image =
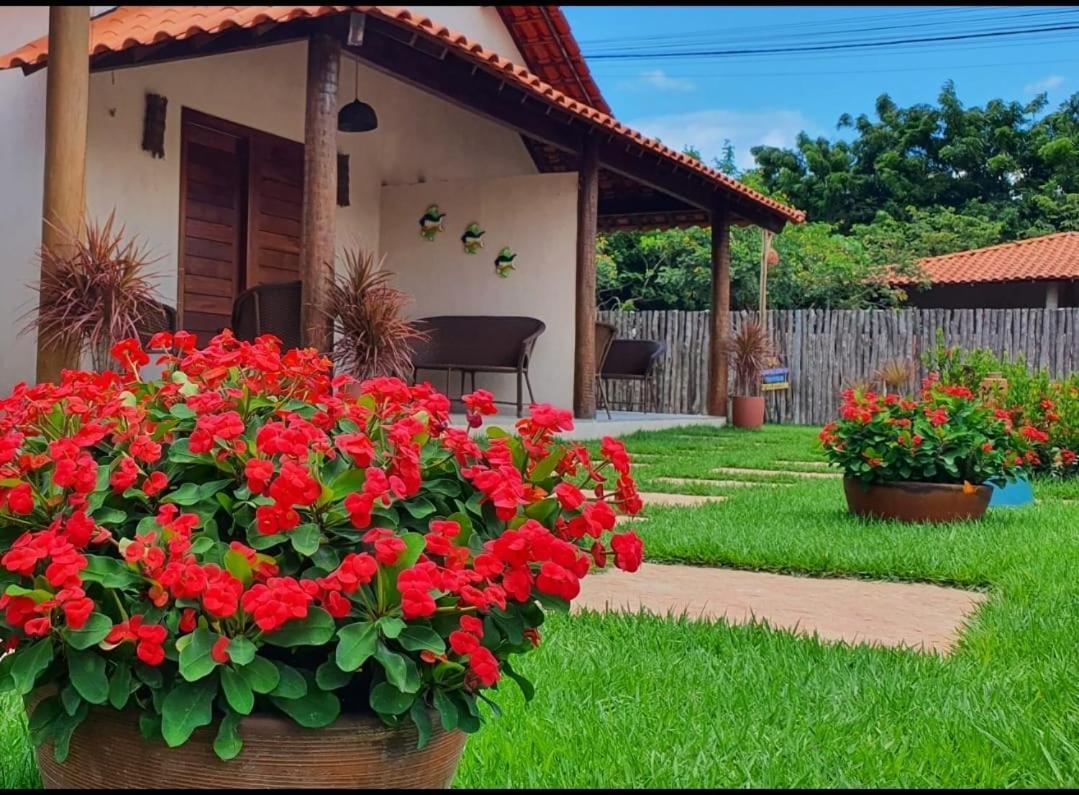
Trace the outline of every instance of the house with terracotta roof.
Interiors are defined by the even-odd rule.
[[[377,6],[123,6],[95,9],[69,6],[0,8],[0,97],[6,110],[0,125],[4,291],[0,296],[4,346],[0,359],[0,390],[20,380],[52,380],[71,358],[17,332],[40,273],[34,254],[59,223],[73,229],[84,216],[100,220],[112,212],[159,257],[158,291],[178,314],[178,325],[206,338],[229,324],[234,300],[246,287],[302,280],[302,343],[326,349],[329,331],[318,319],[335,256],[348,247],[363,247],[384,255],[397,285],[412,296],[411,315],[528,315],[546,323],[531,363],[536,400],[573,407],[578,417],[594,416],[595,237],[597,230],[711,224],[714,232],[714,325],[710,411],[726,415],[727,369],[724,341],[729,327],[729,228],[750,223],[775,232],[805,216],[620,123],[612,115],[558,6],[381,7]],[[471,255],[460,240],[471,223],[482,228],[484,247]],[[481,375],[478,385],[503,393],[512,389],[511,375]],[[512,272],[494,266],[503,247],[515,254]],[[421,236],[422,218],[431,207],[441,220]]]
[[[925,308],[1003,308],[1026,307],[1061,308],[1079,306],[1079,232],[1064,232],[922,259],[917,263],[925,278],[919,284],[912,279],[902,280],[910,305]]]

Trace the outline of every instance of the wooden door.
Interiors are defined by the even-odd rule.
[[[303,187],[303,144],[186,108],[182,109],[182,129],[179,298],[179,326],[197,334],[200,346],[231,323],[231,309],[236,296],[248,286],[298,280]]]
[[[200,346],[206,344],[211,337],[230,324],[232,303],[235,295],[246,286],[244,278],[247,176],[247,142],[244,137],[206,123],[206,119],[185,109],[182,126],[179,298],[179,327],[197,334]]]

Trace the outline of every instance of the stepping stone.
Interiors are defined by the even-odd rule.
[[[788,470],[769,470],[749,468],[731,467],[720,467],[711,469],[712,473],[727,474],[758,475],[765,476],[778,476],[787,475],[804,478],[827,479],[834,479],[843,477],[840,473],[812,472],[803,472]]]
[[[745,481],[690,478],[666,477],[657,477],[653,479],[657,482],[668,483],[678,485],[699,485],[719,487],[779,487],[787,484],[778,483],[763,481]]]
[[[574,601],[574,613],[583,610],[636,612],[642,608],[658,616],[684,614],[693,619],[724,619],[732,624],[745,624],[756,618],[778,629],[805,635],[817,634],[822,640],[893,647],[904,647],[939,653],[951,652],[965,622],[986,599],[987,594],[936,585],[806,577],[716,568],[645,563],[632,575],[614,569],[583,579],[580,597]]]
[[[616,517],[616,524],[633,523],[649,522],[648,518],[640,514],[633,516],[622,514],[618,514]]]
[[[779,464],[803,466],[807,467],[823,469],[829,468],[830,465],[827,462],[814,460],[812,461],[798,460],[776,459],[775,463]]]
[[[676,494],[653,492],[640,492],[639,495],[645,506],[697,506],[707,503],[724,501],[728,497],[716,495],[698,495]]]

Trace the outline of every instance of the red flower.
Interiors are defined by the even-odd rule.
[[[187,633],[193,631],[197,625],[197,620],[196,611],[191,608],[185,608],[182,612],[178,627],[181,632]]]
[[[133,485],[139,477],[139,469],[134,459],[125,455],[120,460],[118,465],[110,477],[110,484],[116,492],[122,492]]]
[[[21,483],[9,491],[6,496],[8,509],[15,514],[26,515],[32,513],[34,509],[34,502],[32,490],[29,483]]]
[[[448,640],[450,646],[455,653],[461,655],[468,655],[475,651],[480,645],[480,641],[475,635],[461,631],[455,631],[450,633]]]
[[[155,496],[168,486],[168,479],[164,472],[158,471],[154,471],[143,482],[141,489],[149,496]]]
[[[268,484],[274,473],[274,466],[271,461],[263,459],[252,458],[247,461],[245,465],[245,476],[247,485],[250,491],[254,494],[260,494],[266,490]]]
[[[498,662],[490,650],[482,646],[478,646],[469,656],[469,668],[476,676],[482,686],[489,687],[497,683],[500,678],[500,671]]]
[[[611,539],[611,544],[615,557],[615,567],[628,572],[634,572],[638,570],[642,561],[644,548],[642,540],[631,530],[630,532],[614,535]]]
[[[470,633],[482,639],[484,633],[483,626],[483,622],[479,619],[473,616],[467,615],[462,615],[460,621],[460,626],[462,631]]]
[[[220,664],[225,664],[229,662],[229,657],[227,652],[230,644],[229,638],[222,636],[216,640],[211,649],[211,656],[214,661]]]

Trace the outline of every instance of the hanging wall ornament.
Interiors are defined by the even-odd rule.
[[[484,244],[482,237],[485,233],[485,230],[481,229],[477,223],[471,223],[466,228],[461,238],[465,252],[469,254],[476,254]]]
[[[443,220],[447,215],[440,210],[437,203],[429,206],[419,221],[420,229],[420,234],[429,241],[433,241],[438,233],[444,231],[444,227]]]
[[[497,256],[495,262],[495,267],[497,275],[503,278],[507,278],[511,271],[515,270],[515,266],[513,263],[517,255],[508,247],[503,247]]]

